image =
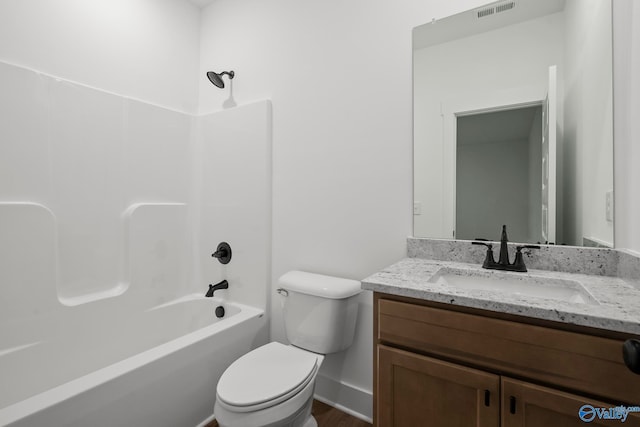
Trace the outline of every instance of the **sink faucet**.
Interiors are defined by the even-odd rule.
[[[206,297],[213,297],[216,290],[227,289],[228,289],[229,286],[227,280],[222,280],[222,281],[218,283],[215,285],[209,284],[209,288],[205,296]]]
[[[521,272],[526,272],[527,270],[523,257],[522,249],[540,249],[540,246],[534,245],[520,245],[516,246],[516,252],[514,262],[510,264],[508,249],[508,241],[506,229],[506,225],[503,225],[500,243],[500,250],[498,263],[494,260],[493,251],[493,245],[490,243],[486,243],[481,239],[477,239],[471,243],[477,245],[482,245],[487,247],[486,255],[482,267],[486,269],[491,269]]]

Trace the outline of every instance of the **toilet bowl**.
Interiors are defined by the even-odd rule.
[[[272,342],[256,349],[237,360],[226,370],[218,383],[214,413],[221,427],[233,427],[237,426],[250,427],[280,426],[285,427],[314,427],[316,424],[310,415],[316,376],[324,356],[276,342]]]
[[[318,427],[311,413],[316,378],[325,354],[342,351],[350,346],[353,340],[357,311],[357,296],[360,291],[360,282],[351,280],[297,271],[291,271],[278,279],[281,287],[278,291],[283,297],[283,317],[286,335],[291,345],[273,342],[255,349],[236,360],[222,375],[216,389],[215,417],[221,427]]]

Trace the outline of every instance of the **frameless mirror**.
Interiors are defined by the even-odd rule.
[[[502,224],[507,224],[510,241],[606,247],[613,247],[613,136],[612,87],[612,17],[610,0],[516,0],[498,2],[413,28],[414,151],[414,237],[472,239],[477,238],[498,239]]]

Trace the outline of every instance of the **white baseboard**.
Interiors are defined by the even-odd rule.
[[[208,417],[197,425],[196,427],[204,427],[208,425],[210,423],[215,420],[215,416],[213,413],[212,415]]]
[[[372,424],[372,407],[373,401],[372,392],[359,388],[359,387],[344,383],[322,375],[316,376],[315,399],[334,407],[350,415],[363,420]]]

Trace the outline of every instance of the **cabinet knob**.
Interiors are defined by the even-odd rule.
[[[635,339],[629,339],[624,342],[622,350],[623,350],[623,357],[625,364],[632,372],[636,374],[640,374],[640,341]]]

